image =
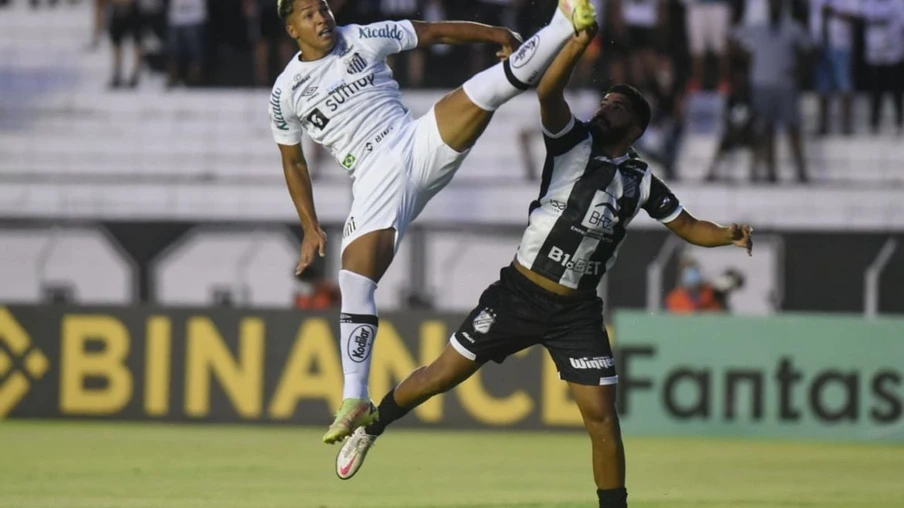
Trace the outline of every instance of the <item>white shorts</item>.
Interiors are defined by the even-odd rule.
[[[449,183],[469,152],[458,152],[446,145],[440,136],[434,110],[433,108],[421,117],[404,125],[360,166],[356,169],[352,189],[353,196],[350,211],[343,230],[341,251],[359,237],[375,231],[392,228],[396,229],[395,246],[396,252],[409,224],[419,215],[431,198]]]
[[[705,54],[708,48],[717,54],[722,54],[725,49],[731,17],[730,5],[723,1],[714,1],[703,3],[696,1],[687,6],[687,29],[691,54],[696,56]]]

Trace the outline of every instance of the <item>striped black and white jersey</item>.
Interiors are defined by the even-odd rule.
[[[613,160],[594,148],[587,124],[573,119],[561,133],[553,135],[543,130],[547,153],[539,196],[530,206],[529,224],[523,235],[516,257],[520,264],[564,286],[580,290],[596,289],[603,275],[614,265],[618,250],[625,237],[628,224],[643,209],[654,219],[667,223],[677,218],[683,209],[678,199],[660,179],[653,175],[647,164],[637,158],[628,155]]]

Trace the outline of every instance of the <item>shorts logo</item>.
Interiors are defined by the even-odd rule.
[[[356,224],[354,216],[350,216],[345,225],[343,229],[343,238],[349,237],[356,229]]]
[[[361,325],[354,330],[348,339],[347,350],[350,359],[357,363],[362,363],[369,358],[371,351],[371,347],[375,333],[374,327],[370,325]]]
[[[366,69],[367,65],[366,61],[359,55],[356,51],[346,63],[346,69],[348,74],[355,74],[361,72]]]
[[[593,369],[602,370],[610,368],[614,366],[614,361],[612,357],[608,356],[599,357],[569,358],[569,362],[573,368],[581,370]]]
[[[535,34],[535,35],[523,43],[515,53],[511,57],[510,63],[512,68],[519,69],[528,63],[536,53],[539,46],[539,34]]]
[[[486,334],[491,328],[495,321],[495,312],[490,309],[483,309],[474,319],[472,323],[475,332],[482,334]]]

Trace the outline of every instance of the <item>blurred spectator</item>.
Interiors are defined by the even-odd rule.
[[[728,32],[731,21],[731,9],[730,0],[686,0],[686,24],[690,45],[690,50],[693,58],[692,77],[688,87],[690,92],[702,89],[706,52],[712,50],[719,62],[719,90],[723,93],[728,93],[729,84],[728,55],[726,50]]]
[[[93,22],[92,39],[89,48],[94,49],[98,47],[106,26],[106,6],[107,0],[93,0]]]
[[[751,153],[751,175],[753,175],[753,166],[754,160],[752,152],[755,148],[756,140],[754,127],[755,123],[755,118],[747,69],[744,65],[736,63],[730,67],[732,79],[730,85],[730,92],[723,110],[723,122],[721,138],[706,178],[707,182],[714,182],[721,179],[719,174],[720,164],[726,155],[737,148],[749,149]]]
[[[169,72],[168,87],[174,86],[179,82],[183,65],[187,67],[187,78],[185,82],[190,85],[199,85],[201,80],[202,64],[205,47],[205,27],[207,19],[207,9],[206,0],[169,0],[168,25]]]
[[[403,75],[402,86],[420,87],[424,84],[425,64],[425,51],[421,49],[416,49],[389,56],[388,62],[393,71]],[[383,19],[396,21],[408,19],[420,19],[424,2],[417,0],[381,0],[380,7],[383,15]]]
[[[142,35],[142,22],[137,0],[111,0],[109,5],[110,9],[109,22],[109,32],[113,50],[113,72],[110,87],[115,89],[127,84],[131,89],[138,85],[143,58]],[[123,83],[122,77],[123,55],[123,41],[127,36],[132,39],[134,50],[134,57],[133,68],[127,83]]]
[[[716,295],[716,300],[724,311],[730,311],[729,297],[731,293],[743,287],[745,283],[745,276],[738,270],[733,268],[729,268],[722,274],[713,281],[713,289]]]
[[[626,60],[629,75],[626,81],[623,76],[613,75],[613,80],[619,82],[627,81],[636,86],[641,87],[659,71],[659,51],[665,26],[663,0],[613,0],[613,16],[618,16],[621,20],[615,23],[616,49],[618,56]]]
[[[325,278],[325,264],[321,258],[317,258],[300,276],[296,277],[294,303],[295,308],[307,310],[325,310],[338,307],[341,302],[340,293],[336,284]]]
[[[816,69],[815,86],[820,98],[820,105],[818,135],[827,135],[829,132],[830,100],[833,93],[841,93],[842,115],[842,131],[846,134],[852,134],[852,76],[853,22],[858,10],[858,0],[810,0],[810,28],[811,36],[821,52]]]
[[[267,87],[271,85],[279,71],[284,67],[298,50],[297,44],[288,34],[284,24],[278,15],[278,0],[244,0],[245,10],[249,26],[250,38],[253,45],[254,73],[255,86]],[[278,48],[279,64],[275,69],[270,65],[273,48]]]
[[[721,303],[725,300],[720,298],[712,284],[704,280],[703,274],[697,262],[691,259],[684,259],[679,271],[679,285],[666,296],[666,307],[669,312],[674,313],[723,312],[725,309]]]
[[[667,180],[674,181],[680,179],[676,169],[684,126],[684,107],[686,95],[686,80],[682,81],[681,77],[674,69],[673,61],[664,59],[661,63],[661,71],[650,80],[645,88],[647,97],[651,99],[653,112],[650,124],[646,132],[636,145],[637,149],[643,153],[645,157],[662,165],[664,175]]]
[[[865,60],[868,66],[871,86],[871,115],[870,120],[873,133],[878,133],[880,124],[880,109],[884,92],[890,92],[893,100],[896,112],[896,124],[900,135],[904,118],[904,70],[904,7],[904,0],[863,0],[863,16],[865,24]]]
[[[769,17],[767,22],[741,28],[738,35],[739,51],[749,59],[753,101],[758,139],[757,161],[765,161],[768,182],[777,182],[777,173],[775,153],[775,131],[780,124],[787,130],[799,181],[806,182],[808,178],[804,155],[799,99],[799,82],[811,49],[811,44],[805,29],[786,12],[783,0],[769,0]]]

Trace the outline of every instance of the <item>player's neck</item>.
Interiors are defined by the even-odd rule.
[[[328,49],[324,49],[309,47],[299,44],[300,55],[299,60],[306,62],[319,60],[330,54],[336,46],[336,41]]]
[[[628,150],[630,146],[630,143],[617,142],[619,143],[612,143],[598,144],[597,149],[612,160],[620,158],[628,155]]]

